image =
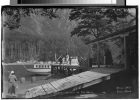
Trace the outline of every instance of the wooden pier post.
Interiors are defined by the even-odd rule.
[[[53,74],[53,66],[51,66],[51,74]]]
[[[36,77],[34,75],[33,77],[32,75],[31,80],[32,83],[36,81]]]
[[[68,68],[68,75],[72,75],[72,73],[71,68]]]
[[[63,67],[64,66],[60,67],[60,71],[59,71],[62,75],[63,73]]]
[[[64,75],[64,68],[63,66],[61,71]]]
[[[25,83],[26,80],[25,77],[21,77],[20,80],[21,83]]]
[[[65,76],[65,67],[63,67],[62,72]]]
[[[72,67],[71,71],[73,75],[74,73],[74,71]]]
[[[58,70],[58,66],[56,66],[56,75],[59,71]]]

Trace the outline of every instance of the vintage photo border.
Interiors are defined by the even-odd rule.
[[[75,5],[68,5],[70,6],[64,5],[54,5],[40,6],[26,6],[28,5],[25,6],[21,5],[23,6],[17,5],[19,6],[2,6],[5,7],[26,7],[24,8],[28,7],[27,8],[31,7],[32,9],[32,7],[35,8],[65,8],[80,7],[100,7],[115,8],[135,8],[136,10],[136,29],[137,35],[138,37],[139,36],[139,32],[138,27],[139,27],[138,22],[139,21],[138,16],[138,6],[106,6],[107,5],[103,6],[97,6],[90,4],[92,5],[81,5],[77,4]],[[1,65],[1,99],[3,99],[2,96],[3,82],[3,71],[2,62]],[[139,42],[139,38],[137,37],[137,41],[138,45],[137,43],[138,49],[138,55],[139,53],[139,44],[138,40]],[[139,67],[138,69],[138,88],[139,86]],[[2,41],[4,35],[3,31],[0,32],[2,33],[1,36],[2,37],[1,40]],[[1,56],[2,54],[2,44],[1,46]],[[139,57],[138,59],[138,66],[139,64]],[[2,55],[1,57],[1,63],[2,61]],[[138,94],[139,92],[139,87],[138,89]],[[125,1],[125,5],[126,5],[126,0]],[[21,99],[19,98],[14,98],[17,99]],[[20,98],[23,99],[25,98]],[[1,29],[2,31],[2,28]]]

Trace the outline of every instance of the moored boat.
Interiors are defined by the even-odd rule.
[[[52,65],[56,65],[71,66],[79,66],[78,57],[69,57],[69,56],[68,54],[66,58],[63,58],[63,60],[61,64],[58,60],[58,62],[54,61],[53,63],[53,61],[49,61],[44,63],[43,62],[39,63],[33,63],[29,65],[24,65],[26,64],[23,65],[27,71],[37,74],[45,74],[43,75],[48,74],[52,71],[51,70]],[[75,70],[77,69],[72,69]]]
[[[24,65],[25,69],[30,72],[37,74],[49,74],[51,71],[51,65],[49,64],[33,64],[31,65]]]

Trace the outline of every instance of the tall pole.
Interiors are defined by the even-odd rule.
[[[55,54],[55,62],[57,60],[56,53]]]
[[[124,61],[125,69],[127,69],[127,59],[126,46],[126,36],[124,36]]]
[[[99,69],[100,67],[100,61],[99,54],[100,50],[99,46],[99,42],[97,42],[97,64]]]
[[[88,65],[86,66],[90,67],[90,52],[91,54],[90,50],[90,46],[89,45],[88,54],[88,64],[87,62]]]
[[[2,53],[1,51],[2,55],[2,61],[4,61],[5,57],[5,43],[3,38],[2,43]]]

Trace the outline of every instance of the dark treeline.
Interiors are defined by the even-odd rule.
[[[49,9],[27,8],[27,9],[18,7],[20,8],[6,8],[2,10],[3,26],[4,34],[4,50],[3,57],[5,62],[28,61],[34,60],[41,61],[55,60],[55,53],[58,57],[67,53],[71,56],[76,56],[81,57],[85,59],[90,56],[94,59],[95,63],[97,59],[97,54],[100,54],[100,60],[103,65],[104,47],[100,47],[100,51],[93,45],[89,47],[86,43],[98,38],[115,32],[131,25],[135,24],[135,12],[133,15],[131,12],[136,10],[132,9],[119,8],[113,9],[107,8],[101,9],[103,8],[87,8],[61,9]],[[123,49],[121,46],[117,46],[115,41],[111,41],[106,43],[106,44],[112,53],[113,58],[115,62],[120,62],[116,59],[119,59]],[[118,42],[121,43],[123,42]]]
[[[60,37],[51,36],[51,38],[47,38],[43,39],[39,37],[27,34],[18,33],[18,32],[7,31],[10,32],[5,34],[7,34],[4,39],[5,39],[4,42],[4,61],[7,62],[25,61],[50,61],[48,60],[54,61],[55,59],[55,53],[57,57],[57,58],[62,55],[63,56],[67,53],[69,53],[71,57],[72,56],[87,57],[88,55],[88,46],[87,46],[79,39],[75,37],[64,37],[64,35],[62,35],[60,39]]]

